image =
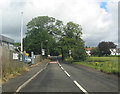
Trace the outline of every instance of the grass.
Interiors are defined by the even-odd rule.
[[[2,83],[6,82],[7,81],[12,78],[16,77],[17,75],[21,75],[23,72],[28,71],[29,71],[29,69],[27,65],[22,62],[20,62],[17,60],[13,60],[12,54],[13,52],[4,47],[2,49],[2,56],[0,57],[2,61]]]
[[[24,65],[22,61],[21,63],[19,62],[15,63],[17,62],[6,62],[8,63],[3,63],[2,66],[2,81],[5,82],[12,78],[13,78],[18,75],[21,75],[23,72],[28,71],[29,71],[29,69],[25,64]]]
[[[74,63],[84,65],[98,70],[106,73],[118,74],[119,73],[120,75],[120,69],[118,67],[119,64],[118,64],[120,60],[120,57],[88,57],[86,61],[80,62],[72,62]]]

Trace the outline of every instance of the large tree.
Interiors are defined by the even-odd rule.
[[[78,24],[71,22],[69,22],[65,25],[64,26],[62,36],[59,42],[61,46],[63,53],[62,51],[63,57],[64,58],[69,56],[69,50],[73,51],[72,52],[72,56],[74,60],[84,60],[86,56],[85,50],[84,47],[84,42],[81,38],[82,32],[82,27]]]
[[[111,48],[116,48],[117,44],[116,46],[113,42],[107,42],[103,41],[98,44],[99,52],[99,56],[106,55],[106,56],[111,54],[110,49]]]
[[[36,55],[37,54],[40,54],[41,52],[41,43],[44,49],[45,49],[47,54],[49,54],[51,52],[52,48],[56,47],[54,46],[56,42],[55,38],[56,34],[59,35],[60,33],[60,25],[62,25],[62,21],[56,20],[55,18],[46,16],[39,16],[39,17],[32,19],[27,25],[27,30],[26,37],[24,39],[24,50],[25,50],[29,52],[34,51]]]
[[[29,52],[34,51],[36,54],[40,54],[41,52],[41,43],[43,43],[43,48],[45,48],[47,53],[47,54],[56,55],[62,54],[63,57],[68,57],[69,55],[69,50],[72,50],[72,57],[77,60],[84,60],[86,56],[85,57],[84,42],[81,38],[82,33],[82,29],[81,25],[72,22],[68,22],[65,26],[63,23],[63,22],[52,17],[44,16],[40,16],[31,20],[27,25],[27,30],[26,37],[24,39],[24,49]],[[47,42],[45,41],[48,40]]]

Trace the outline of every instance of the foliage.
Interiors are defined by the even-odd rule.
[[[1,68],[2,74],[2,80],[6,82],[7,81],[12,78],[23,73],[24,72],[29,70],[28,66],[22,62],[20,62],[17,60],[13,60],[12,53],[13,55],[13,51],[11,51],[8,49],[4,47],[2,47],[2,58],[1,56],[2,62],[2,70]]]
[[[46,55],[50,54],[51,55],[57,55],[62,54],[62,57],[65,58],[69,56],[69,50],[72,50],[72,55],[74,60],[83,60],[87,57],[86,56],[84,48],[84,42],[81,38],[82,33],[82,29],[81,25],[72,22],[68,22],[65,26],[63,23],[63,22],[52,17],[44,16],[40,16],[31,20],[27,25],[27,30],[26,37],[24,39],[24,51],[25,49],[28,53],[32,51],[36,54],[41,54],[41,43],[43,43],[43,48],[45,49],[46,53]],[[47,40],[48,40],[48,42],[44,41]]]
[[[73,58],[72,57],[69,57],[65,58],[65,61],[68,63],[72,63],[73,62]]]
[[[73,59],[77,61],[80,60],[84,60],[86,57],[86,55],[84,47],[84,42],[81,38],[82,32],[82,27],[78,24],[72,22],[68,22],[67,25],[65,25],[63,29],[64,31],[62,35],[62,37],[59,42],[60,45],[62,49],[63,53],[62,54],[63,58],[65,58],[69,56],[69,50],[73,51],[72,52],[72,55]]]
[[[120,57],[89,57],[86,61],[82,62],[73,62],[75,63],[84,65],[89,67],[94,68],[100,71],[108,73],[120,74],[120,71],[118,67],[119,63]]]
[[[32,51],[36,53],[34,54],[41,54],[41,46],[42,44],[42,48],[45,49],[46,55],[50,54],[50,53],[53,47],[54,48],[56,47],[54,46],[56,42],[56,40],[54,38],[56,34],[55,29],[56,29],[55,27],[57,27],[59,24],[60,23],[59,20],[54,20],[56,19],[51,17],[45,16],[41,16],[36,18],[35,18],[30,21],[27,25],[28,32],[26,33],[26,37],[24,39],[24,50],[26,50],[29,54]],[[55,24],[55,26],[54,25],[52,24]]]
[[[106,55],[106,56],[111,54],[110,50],[108,49],[112,48],[116,48],[116,45],[112,42],[107,42],[103,41],[98,44],[99,52],[99,56],[101,56]]]
[[[92,47],[91,54],[93,56],[98,56],[99,54],[99,48],[97,47],[93,48]]]
[[[20,43],[14,43],[15,46],[20,46]]]

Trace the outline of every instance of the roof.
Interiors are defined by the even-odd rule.
[[[85,50],[89,51],[93,49],[91,48],[85,48]]]
[[[0,41],[4,42],[13,43],[14,43],[14,40],[10,38],[6,37],[2,35],[0,35]]]

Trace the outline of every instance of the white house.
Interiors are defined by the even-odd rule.
[[[91,52],[92,48],[85,48],[86,52],[88,56],[91,56]]]
[[[120,48],[114,48],[110,49],[111,53],[111,55],[120,55]]]

